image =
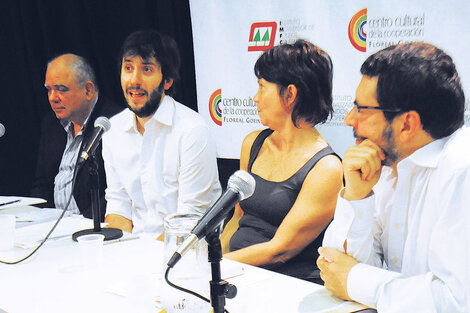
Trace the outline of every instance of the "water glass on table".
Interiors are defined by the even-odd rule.
[[[179,261],[169,272],[169,280],[173,283],[202,294],[208,297],[210,265],[208,261],[208,248],[205,240],[201,240],[194,245]],[[164,256],[163,273],[165,272],[168,261],[176,250],[190,234],[192,230],[202,216],[201,214],[189,213],[175,213],[167,216],[164,221],[165,236],[164,243]],[[190,312],[210,312],[210,305],[202,300],[194,296],[176,289],[170,286],[162,278],[161,294],[161,298],[165,308],[168,313]]]
[[[84,235],[77,238],[79,245],[82,263],[83,270],[99,270],[103,263],[103,244],[105,236],[101,234],[87,234],[89,235]]]

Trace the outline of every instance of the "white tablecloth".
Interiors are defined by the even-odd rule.
[[[105,244],[103,248],[103,267],[89,270],[83,268],[78,243],[72,241],[71,237],[54,241],[45,245],[31,258],[17,265],[0,264],[0,309],[9,313],[100,312],[126,313],[145,312],[161,312],[160,303],[178,295],[177,291],[166,285],[161,279],[163,264],[163,243],[155,240],[151,235],[141,235],[139,239]],[[333,297],[322,286],[254,267],[227,260],[222,260],[222,276],[233,277],[227,280],[237,286],[238,294],[234,299],[227,299],[226,307],[231,313],[270,312],[349,312],[362,308],[356,304],[345,302]],[[17,229],[17,238],[24,238],[27,234],[31,241],[38,240],[52,223],[48,222]],[[69,229],[70,233],[83,228],[83,223],[92,225],[92,221],[76,217],[68,217],[59,224],[64,226],[52,235],[62,235]],[[197,281],[189,281],[184,283],[209,298],[209,275]],[[32,250],[17,247],[9,251],[0,251],[0,260],[14,260],[26,255]],[[187,296],[192,302],[201,300],[193,300],[192,296]]]

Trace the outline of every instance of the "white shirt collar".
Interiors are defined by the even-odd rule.
[[[168,126],[173,126],[173,120],[175,108],[174,99],[167,95],[165,95],[157,110],[152,117],[151,120],[154,120],[159,123]],[[130,114],[130,118],[126,120],[126,125],[124,125],[124,129],[127,131],[137,132],[136,120],[135,115],[132,111],[129,110]]]
[[[414,164],[421,167],[436,168],[441,154],[445,145],[454,134],[450,135],[450,136],[435,140],[431,142],[419,149],[409,156],[400,162],[399,167],[402,162],[405,164],[409,163]]]

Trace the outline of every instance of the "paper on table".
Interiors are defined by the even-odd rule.
[[[48,233],[56,221],[56,220],[41,223],[22,228],[16,230],[15,235],[15,245],[26,249],[36,247]],[[71,239],[72,234],[77,231],[90,228],[93,228],[93,220],[84,218],[81,216],[73,215],[68,217],[64,217],[59,223],[50,238],[54,241],[52,237],[59,239],[60,238],[67,238]]]
[[[342,300],[333,296],[330,291],[329,291],[324,288],[322,288],[305,296],[300,302],[298,308],[298,312],[304,312],[331,313],[339,313],[354,312],[358,310],[368,308],[361,304]]]
[[[224,280],[232,279],[239,276],[243,275],[245,272],[245,264],[244,264],[234,261],[227,259],[223,259],[221,262],[221,278]]]
[[[155,305],[157,309],[159,306],[161,296],[162,286],[167,284],[163,282],[162,272],[156,272],[154,273],[149,273],[133,275],[125,279],[115,281],[107,284],[105,291],[109,293],[128,298],[132,298],[138,290],[135,290],[141,287],[140,289],[146,289],[150,286],[155,295],[156,304]],[[245,273],[244,264],[229,260],[224,259],[221,263],[222,280],[232,279]],[[210,291],[208,281],[212,278],[209,276],[198,279],[185,281],[183,283],[179,282],[179,284],[185,288],[196,291],[207,296]],[[146,285],[147,288],[141,288]]]
[[[168,312],[164,308],[161,302],[161,297],[159,294],[163,285],[162,279],[160,273],[144,273],[146,274],[133,275],[123,280],[116,281],[110,284],[108,280],[104,283],[108,286],[103,290],[108,293],[127,298],[129,304],[133,310],[140,309],[146,312],[164,313]]]
[[[344,313],[355,312],[361,310],[369,308],[362,304],[356,302],[350,301],[346,301],[336,297],[328,290],[324,286],[316,285],[321,287],[315,290],[310,293],[306,294],[301,298],[299,298],[297,312],[300,313],[314,312],[317,313]]]
[[[35,223],[44,222],[48,221],[55,220],[62,214],[63,210],[59,209],[45,209],[47,208],[42,209],[33,207],[27,207],[35,209],[27,212],[23,212],[19,214],[16,214],[16,223],[28,223],[30,222]],[[71,215],[70,211],[66,211],[64,217]]]
[[[43,203],[47,202],[47,201],[41,198],[24,197],[18,196],[0,196],[0,210],[2,210],[10,208],[26,206],[30,205]],[[1,204],[8,203],[11,202],[13,203],[3,205]]]
[[[11,207],[0,211],[0,214],[10,214],[16,216],[16,228],[32,225],[32,224],[55,220],[59,217],[62,212],[63,211],[59,209],[39,208],[32,206],[24,206],[20,207]],[[64,216],[68,216],[72,214],[68,210]]]

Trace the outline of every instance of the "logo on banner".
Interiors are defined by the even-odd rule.
[[[222,108],[221,110],[222,96],[221,89],[216,89],[218,90],[214,91],[209,100],[209,111],[211,118],[214,122],[216,124],[220,126],[222,126]]]
[[[277,23],[273,21],[274,22],[257,22],[252,24],[250,31],[248,49],[249,52],[254,51],[264,51],[274,46],[275,39],[277,27]]]
[[[251,96],[246,98],[235,97],[227,98],[222,98],[222,93],[221,89],[217,89],[211,94],[209,101],[209,114],[214,123],[219,126],[234,124],[261,124],[259,118],[256,104]]]
[[[367,34],[365,28],[367,24],[367,7],[358,12],[351,18],[348,29],[348,33],[349,39],[352,45],[358,50],[362,52],[366,52],[366,40]]]

